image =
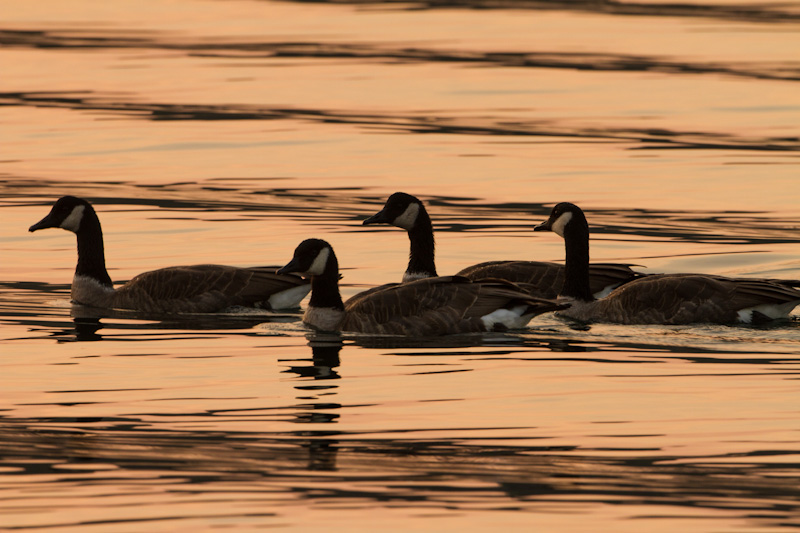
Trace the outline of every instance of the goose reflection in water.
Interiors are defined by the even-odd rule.
[[[342,339],[337,335],[322,335],[308,335],[312,355],[311,359],[292,360],[292,362],[310,362],[311,366],[303,365],[293,365],[282,372],[297,374],[302,381],[294,387],[301,393],[297,396],[297,400],[318,400],[319,395],[335,395],[339,385],[330,382],[325,384],[306,385],[308,378],[318,381],[325,380],[338,380],[342,378],[335,369],[340,365],[339,354],[343,346]],[[312,437],[300,445],[308,451],[308,471],[335,471],[338,448],[338,440],[329,437],[340,433],[327,430],[323,431],[304,431],[294,432],[297,437]],[[338,422],[341,415],[330,410],[341,410],[342,404],[333,402],[298,403],[300,409],[293,422],[300,423],[329,424]]]
[[[328,401],[321,402],[319,396],[323,395],[327,396],[336,394],[337,385],[332,383],[322,384],[307,384],[307,379],[311,377],[314,381],[321,380],[337,380],[341,378],[334,369],[340,365],[339,353],[343,345],[341,339],[332,334],[330,338],[316,339],[309,339],[309,345],[312,350],[312,359],[290,360],[294,362],[300,361],[311,362],[311,366],[292,366],[282,372],[296,374],[303,380],[294,387],[301,393],[296,398],[301,401],[310,402],[297,404],[300,409],[295,416],[295,422],[302,423],[336,423],[341,415],[329,411],[341,409],[341,404]],[[325,431],[325,436],[330,433]]]
[[[56,339],[58,343],[108,340],[123,341],[142,341],[163,338],[164,330],[190,330],[196,335],[217,330],[246,330],[262,324],[286,324],[299,321],[300,317],[296,314],[269,312],[216,314],[174,315],[148,315],[128,310],[102,309],[78,305],[71,305],[69,312],[72,322],[60,321],[56,323],[31,320],[24,322],[35,327],[32,331],[41,329],[44,325],[49,332],[48,336]],[[99,333],[105,329],[105,334]]]
[[[315,380],[323,380],[340,379],[339,374],[333,369],[340,365],[339,354],[343,346],[341,338],[337,335],[321,335],[319,339],[313,338],[309,339],[309,345],[312,350],[312,359],[307,359],[297,360],[295,361],[312,362],[311,366],[292,366],[282,372],[289,373],[294,373],[303,378],[312,378]],[[337,388],[333,384],[330,388]]]
[[[96,333],[104,327],[99,318],[79,318],[73,318],[74,324],[74,340],[81,342],[102,340],[102,335]]]

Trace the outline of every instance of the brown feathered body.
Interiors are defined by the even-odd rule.
[[[344,304],[345,312],[341,325],[341,330],[361,333],[416,336],[420,337],[461,333],[484,332],[488,330],[505,330],[510,328],[500,322],[488,326],[486,317],[498,311],[524,307],[516,327],[522,327],[534,316],[566,307],[553,302],[532,297],[511,284],[500,280],[475,282],[459,276],[444,276],[396,284],[389,284],[355,295]]]
[[[588,322],[605,322],[625,324],[666,324],[670,325],[700,323],[732,324],[739,322],[751,323],[786,316],[800,301],[800,291],[779,283],[760,279],[728,278],[697,274],[665,274],[649,276],[626,284],[613,292],[611,297],[588,302],[573,301],[570,308],[560,312],[561,315]]]
[[[77,275],[73,280],[71,295],[73,302],[95,307],[125,309],[157,313],[202,313],[215,312],[235,306],[251,307],[267,309],[295,307],[301,298],[310,291],[310,284],[299,276],[275,274],[278,266],[242,268],[223,265],[203,264],[198,265],[170,267],[142,273],[116,289],[100,288],[94,280]]]

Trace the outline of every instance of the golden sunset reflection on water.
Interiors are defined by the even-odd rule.
[[[471,0],[444,10],[430,4],[182,0],[166,3],[45,0],[37,3],[1,1],[0,155],[0,292],[3,404],[0,408],[0,529],[96,532],[237,530],[428,531],[776,531],[800,525],[796,380],[800,350],[799,318],[765,327],[576,325],[549,314],[535,318],[526,330],[438,339],[406,339],[312,333],[300,323],[301,309],[278,313],[243,309],[215,315],[161,316],[73,307],[68,296],[76,259],[75,236],[57,229],[28,233],[60,196],[71,194],[91,200],[103,225],[107,270],[117,284],[148,270],[181,264],[285,265],[299,242],[311,236],[329,240],[339,258],[344,298],[376,285],[400,280],[408,262],[409,238],[397,227],[361,225],[396,190],[416,195],[426,203],[436,234],[436,263],[440,275],[493,259],[564,260],[564,243],[556,234],[532,232],[558,201],[571,201],[584,208],[592,229],[592,260],[632,264],[646,272],[701,272],[741,277],[800,278],[800,193],[799,12],[791,5],[711,1],[685,6],[648,1],[634,4],[526,3],[509,10]]]

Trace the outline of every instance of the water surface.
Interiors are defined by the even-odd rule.
[[[60,230],[27,233],[61,194],[79,195],[93,202],[103,223],[108,269],[115,283],[162,266],[214,262],[243,266],[286,263],[298,241],[313,236],[331,241],[343,268],[343,296],[401,277],[408,255],[408,238],[398,229],[360,225],[391,193],[401,189],[425,200],[437,231],[437,269],[444,274],[490,259],[564,259],[559,237],[531,232],[559,200],[581,204],[590,220],[593,259],[637,264],[649,272],[699,272],[800,279],[800,119],[797,5],[767,2],[461,2],[190,0],[162,3],[45,0],[34,3],[1,1],[0,154],[0,365],[5,376],[0,413],[0,529],[42,531],[199,531],[212,530],[471,531],[780,531],[800,528],[799,317],[766,326],[579,327],[552,316],[540,316],[524,331],[428,340],[314,334],[302,326],[299,312],[238,311],[210,316],[155,316],[71,307],[68,289],[75,263],[75,237]]]

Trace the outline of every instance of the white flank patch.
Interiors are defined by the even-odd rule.
[[[69,216],[64,219],[64,220],[59,226],[63,229],[77,233],[79,229],[81,220],[82,220],[85,208],[85,205],[79,205],[74,207],[72,211]]]
[[[311,291],[311,284],[306,284],[275,293],[267,299],[272,309],[287,309],[299,307],[301,300]]]
[[[324,273],[326,266],[330,253],[330,248],[326,247],[321,249],[311,266],[305,274],[312,275],[321,275]]]
[[[563,238],[564,236],[564,230],[566,226],[572,218],[573,213],[568,211],[559,216],[559,218],[552,224],[551,228],[553,232],[554,232]]]
[[[418,203],[414,202],[407,207],[403,214],[399,216],[393,221],[393,225],[403,229],[409,230],[412,229],[418,216],[420,206]]]
[[[509,329],[519,329],[526,326],[533,316],[532,314],[522,315],[527,306],[521,305],[511,309],[499,309],[480,318],[482,320],[487,330],[491,332],[496,324],[502,324]]]
[[[782,304],[764,304],[757,306],[740,310],[737,312],[739,322],[746,323],[752,323],[754,311],[760,313],[771,319],[787,318],[789,314],[800,302],[800,301],[795,301]]]
[[[405,282],[409,282],[421,279],[426,279],[431,277],[431,275],[427,273],[411,272],[406,271],[403,276],[402,281]]]

